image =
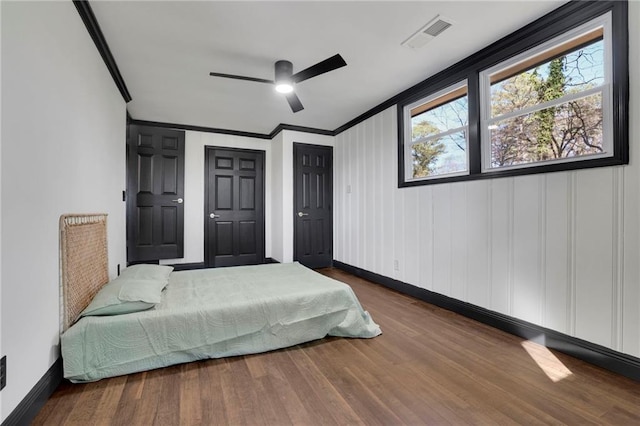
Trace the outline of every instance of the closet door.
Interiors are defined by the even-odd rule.
[[[244,150],[223,148],[205,147],[205,258],[207,267],[247,265],[264,263],[265,242],[264,205],[264,151]]]
[[[127,262],[153,261],[161,259],[183,258],[184,228],[184,179],[185,145],[184,131],[136,125],[130,125],[127,147]]]
[[[332,165],[333,155],[332,147],[294,143],[294,259],[302,264],[311,268],[331,267],[333,259],[332,251],[333,245],[333,169]]]

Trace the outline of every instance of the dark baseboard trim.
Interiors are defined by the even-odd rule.
[[[106,66],[122,96],[126,103],[132,100],[132,99],[117,65],[90,5],[88,0],[72,0],[89,34],[94,42],[96,47],[104,61]]]
[[[608,348],[512,317],[452,298],[356,267],[334,260],[334,267],[341,269],[352,274],[437,306],[446,309],[509,333],[535,342],[635,380],[640,382],[640,359]]]
[[[279,261],[270,257],[266,258],[265,259],[265,264],[269,264],[280,263]]]
[[[39,381],[18,405],[2,423],[2,426],[10,426],[29,425],[46,402],[63,380],[63,368],[62,359],[60,356]]]
[[[204,262],[200,262],[196,263],[188,263],[176,264],[170,265],[174,267],[174,271],[180,271],[189,270],[202,269],[206,268],[206,267]]]

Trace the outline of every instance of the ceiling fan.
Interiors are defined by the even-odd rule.
[[[294,91],[294,85],[303,81],[342,67],[347,65],[339,53],[293,75],[293,66],[291,62],[286,60],[280,60],[275,63],[275,80],[271,80],[223,73],[210,72],[211,76],[220,77],[264,83],[273,84],[278,92],[285,94],[287,100],[291,108],[294,113],[304,109],[300,100]]]

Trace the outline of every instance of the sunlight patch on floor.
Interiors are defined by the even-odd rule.
[[[521,343],[522,346],[529,355],[546,375],[554,382],[558,382],[572,375],[572,373],[548,348],[530,340]]]

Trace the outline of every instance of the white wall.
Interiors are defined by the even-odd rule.
[[[271,215],[272,221],[271,226],[272,238],[271,257],[280,262],[284,262],[285,256],[284,227],[283,204],[284,181],[283,160],[283,149],[284,141],[283,132],[280,132],[271,142],[272,147],[271,166],[272,171],[271,182],[272,191],[271,204]]]
[[[2,181],[1,177],[2,173],[2,138],[1,134],[2,124],[2,114],[1,101],[0,104],[0,187],[1,189]],[[2,244],[0,243],[0,307],[2,306]],[[0,311],[0,358],[4,353],[2,343],[2,316]],[[0,195],[0,242],[2,242],[2,198]],[[2,77],[2,55],[0,55],[0,101],[2,98],[2,83],[1,85]],[[4,419],[2,407],[2,394],[0,391],[0,422]],[[0,5],[0,25],[2,22],[2,8]],[[0,47],[2,44],[2,34],[0,30]]]
[[[5,419],[42,377],[59,356],[59,283],[58,218],[63,213],[108,212],[109,264],[110,275],[115,277],[117,265],[125,263],[125,207],[120,194],[125,187],[125,104],[72,2],[2,2],[2,74],[1,213],[1,336],[3,353],[7,355],[8,371],[7,386],[2,392],[1,420]]]
[[[640,356],[640,273],[639,269],[640,247],[640,122],[636,119],[640,114],[640,33],[637,25],[630,24],[630,94],[630,165],[623,166],[397,189],[397,125],[396,108],[392,107],[335,137],[335,258],[339,261],[593,342],[635,356]],[[640,22],[640,2],[629,2],[629,23]],[[394,260],[398,261],[398,270],[394,270]]]
[[[333,146],[333,137],[290,131],[283,131],[270,140],[203,132],[187,131],[185,137],[185,249],[183,259],[162,259],[161,264],[199,263],[204,261],[204,152],[205,146],[265,150],[265,256],[273,258],[281,262],[292,262],[293,255],[293,143],[298,142]]]

